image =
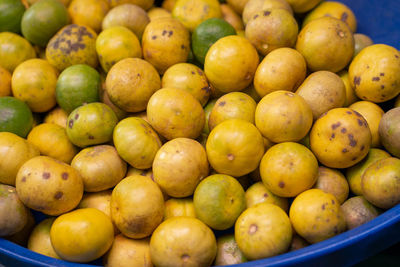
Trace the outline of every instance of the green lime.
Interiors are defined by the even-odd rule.
[[[6,96],[4,97],[0,97],[0,132],[10,132],[18,135],[25,138],[31,129],[33,124],[33,118],[32,113],[28,106],[22,101],[10,96]]]
[[[224,20],[220,18],[211,18],[204,21],[196,27],[192,35],[192,50],[195,57],[198,61],[204,64],[205,58],[208,51],[212,44],[213,44],[218,40],[223,37],[230,35],[236,35],[236,30],[229,23]]]
[[[99,90],[101,86],[101,81],[100,74],[93,68],[87,65],[80,64],[78,65],[74,65],[67,68],[61,73],[58,79],[56,87],[56,98],[58,105],[68,113],[72,112],[76,108],[86,103],[99,102]]]
[[[0,0],[0,32],[6,31],[9,32],[19,33],[21,30],[21,20],[23,15],[25,11],[25,8],[21,1],[11,0]]]

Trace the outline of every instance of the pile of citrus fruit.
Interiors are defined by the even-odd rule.
[[[400,202],[400,53],[396,48],[382,44],[374,44],[368,36],[356,33],[357,23],[354,13],[343,3],[315,0],[163,0],[0,0],[0,236],[47,256],[73,262],[90,262],[103,259],[105,266],[201,266],[234,264],[278,255],[327,239],[367,222]],[[36,222],[32,212],[47,218]]]

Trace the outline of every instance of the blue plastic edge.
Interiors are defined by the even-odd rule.
[[[274,266],[276,267],[289,266],[350,266],[379,252],[393,245],[400,241],[400,203],[369,222],[351,230],[345,232],[326,240],[295,251],[290,252],[277,256],[249,262],[234,266],[241,267],[255,267]],[[43,267],[54,266],[76,267],[93,266],[93,265],[72,263],[52,258],[36,253],[4,239],[0,238],[0,262],[7,263],[7,266],[39,266]]]

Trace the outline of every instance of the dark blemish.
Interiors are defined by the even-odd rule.
[[[168,33],[168,37],[169,37],[173,35],[173,31],[169,31]]]
[[[24,175],[21,180],[22,182],[26,182],[26,177]]]
[[[197,71],[199,75],[203,75],[203,72],[199,69],[197,69]]]
[[[334,234],[338,234],[339,232],[337,226],[335,226],[334,229]]]
[[[347,131],[347,129],[346,128],[342,128],[341,131],[341,133],[346,133]]]
[[[282,181],[280,181],[278,185],[280,188],[284,188],[285,187],[285,183]]]
[[[361,119],[357,119],[359,126],[363,126],[363,121]]]
[[[166,30],[163,30],[162,35],[163,36],[168,33]]]
[[[346,111],[346,113],[351,115],[353,113],[350,111]]]
[[[224,101],[221,102],[217,105],[222,106],[223,106],[227,103]]]
[[[332,103],[334,102],[333,98],[329,98],[329,102]]]
[[[394,56],[397,58],[399,58],[399,56],[397,55]]]
[[[384,98],[387,96],[384,94],[380,95]]]
[[[366,68],[369,69],[370,67],[371,66],[367,65]]]
[[[350,160],[354,161],[358,158],[356,157],[355,157]]]
[[[373,76],[372,81],[379,81],[381,79],[378,77],[374,77]]]
[[[44,180],[45,179],[49,179],[51,175],[50,174],[49,172],[43,172],[42,176]]]
[[[234,199],[232,197],[230,200],[231,205],[232,204],[234,203]]]
[[[360,85],[361,79],[359,76],[355,76],[354,79],[354,84],[356,85]]]
[[[384,89],[386,87],[383,85],[381,85],[381,89]]]
[[[75,120],[77,120],[79,118],[79,114],[76,114],[75,116]]]
[[[322,210],[325,210],[325,204],[322,205]]]
[[[185,45],[183,43],[181,46],[181,49],[185,49]]]
[[[263,197],[264,196],[266,198],[269,196],[268,193],[264,193]]]
[[[211,91],[211,87],[210,86],[206,86],[202,88],[200,88],[208,93],[212,92]]]
[[[154,35],[152,36],[152,40],[154,40],[158,37],[155,35]]]
[[[249,233],[251,235],[252,235],[257,232],[258,228],[258,226],[254,224],[251,224],[249,228],[248,234]]]
[[[334,137],[335,139],[335,133],[332,133],[330,139],[331,141]]]
[[[141,77],[141,74],[139,73],[137,73],[137,77]]]
[[[54,199],[59,200],[63,195],[64,194],[60,191],[59,191],[54,195]]]
[[[79,49],[83,49],[87,46],[85,44],[79,43],[72,43],[72,45],[69,41],[68,39],[67,43],[69,42],[70,51],[66,53],[69,54],[71,50],[72,51],[78,51]]]
[[[233,159],[235,158],[233,154],[229,153],[227,156],[228,160],[233,161],[231,160],[235,160]]]
[[[61,175],[61,176],[63,180],[67,180],[69,176],[70,175],[66,172],[63,172]]]
[[[359,112],[355,111],[354,112],[358,117],[363,118],[363,117]]]
[[[348,134],[349,144],[351,147],[355,147],[357,143],[357,142],[354,138],[353,134]]]
[[[87,137],[91,140],[95,139],[94,138],[94,136],[90,135]]]
[[[360,151],[364,150],[365,146],[363,144],[360,149]]]
[[[326,220],[327,223],[331,221],[330,220],[329,218],[327,219]]]
[[[337,122],[337,123],[331,125],[332,129],[334,130],[340,126],[341,124],[341,122]]]
[[[335,202],[332,198],[331,203],[334,204],[335,204]]]
[[[192,73],[190,74],[195,75],[195,72],[193,71],[190,72]]]
[[[143,155],[141,155],[141,159],[144,159],[146,157]]]
[[[341,21],[345,22],[347,20],[348,16],[347,12],[343,12],[340,19],[341,19]]]
[[[186,262],[187,261],[190,259],[190,256],[186,254],[183,254],[181,257],[182,261]]]
[[[384,73],[380,73],[380,76],[384,76]]]
[[[343,148],[342,153],[344,153],[348,152],[347,148]]]
[[[264,11],[263,14],[263,16],[267,16],[271,14],[271,12],[269,11]]]
[[[143,171],[139,174],[142,176],[146,176],[146,171]]]
[[[260,16],[258,14],[254,16],[253,19],[255,19]]]
[[[75,120],[71,119],[68,124],[69,128],[72,128],[74,123],[74,121]]]

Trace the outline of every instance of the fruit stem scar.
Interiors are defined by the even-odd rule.
[[[257,232],[258,228],[259,227],[255,224],[251,224],[249,228],[248,234],[249,233],[251,235],[252,235]]]
[[[227,156],[228,160],[231,161],[235,159],[233,158],[235,158],[233,154],[229,153]]]

